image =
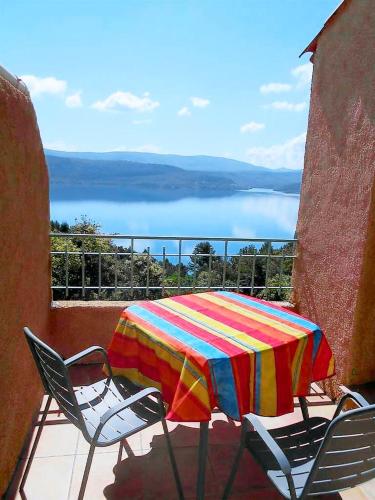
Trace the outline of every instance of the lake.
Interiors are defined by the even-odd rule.
[[[159,195],[156,200],[150,201],[141,200],[137,197],[130,199],[119,190],[114,191],[113,188],[99,188],[87,190],[56,187],[51,187],[51,219],[72,224],[83,215],[100,224],[102,232],[152,236],[190,236],[219,237],[254,238],[294,238],[300,196],[264,190],[253,190],[215,197],[187,197],[180,199],[173,199],[169,196],[164,199]],[[165,243],[151,242],[145,240],[136,244],[136,250],[141,251],[149,244],[152,252],[159,252]],[[237,251],[245,244],[232,244],[230,251]],[[189,252],[194,245],[190,241],[189,248],[185,247],[182,252]],[[216,250],[220,251],[219,244],[215,244]]]

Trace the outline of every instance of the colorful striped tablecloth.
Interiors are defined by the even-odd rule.
[[[176,421],[208,421],[212,411],[216,406],[233,419],[239,419],[248,412],[266,416],[277,416],[293,411],[293,396],[303,396],[308,394],[311,383],[334,375],[334,363],[332,353],[324,336],[318,326],[298,315],[268,302],[231,292],[219,291],[171,297],[153,301],[146,301],[132,305],[123,311],[108,351],[111,366],[115,375],[123,375],[139,385],[159,387],[168,406],[167,418]]]

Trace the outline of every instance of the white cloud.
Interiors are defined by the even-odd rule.
[[[34,97],[43,94],[52,94],[56,95],[64,93],[67,87],[67,82],[64,80],[60,80],[52,76],[48,77],[38,77],[34,75],[22,75],[20,78],[24,81],[28,88],[32,97]]]
[[[298,66],[291,71],[291,74],[297,79],[296,88],[301,88],[310,85],[311,80],[312,76],[313,67],[312,63],[309,62],[305,64]]]
[[[100,111],[105,111],[112,110],[120,108],[124,108],[141,112],[151,112],[156,108],[160,106],[160,103],[151,99],[148,92],[146,92],[140,97],[135,95],[130,92],[117,91],[110,95],[105,99],[101,101],[99,100],[92,104],[92,107]]]
[[[75,108],[82,107],[81,92],[82,91],[78,91],[78,92],[72,94],[66,97],[65,102],[66,106],[70,108]]]
[[[248,214],[253,220],[272,221],[273,226],[277,226],[281,229],[292,235],[295,231],[295,226],[298,213],[299,202],[298,195],[291,198],[290,194],[283,199],[280,195],[263,197],[260,204],[258,197],[244,197],[244,201],[240,209],[243,214]],[[257,237],[264,237],[263,228],[259,225],[260,233],[255,233],[254,236],[250,236],[250,238]],[[238,235],[238,237],[243,237],[245,236]]]
[[[76,151],[78,150],[76,146],[72,145],[68,145],[65,141],[61,140],[49,141],[45,142],[43,139],[43,147],[47,149],[55,150],[60,151]]]
[[[281,83],[267,83],[269,84],[264,84],[260,86],[260,92],[263,94],[273,93],[288,92],[293,89],[291,84]]]
[[[135,151],[140,152],[161,153],[161,148],[158,146],[151,144],[145,144],[147,145],[140,146],[135,149]]]
[[[286,101],[275,101],[270,104],[265,106],[266,108],[270,108],[278,110],[282,110],[298,112],[302,111],[306,108],[306,104],[305,102],[297,103],[293,103]]]
[[[142,119],[140,120],[134,120],[131,122],[135,125],[139,125],[148,124],[152,122],[152,120],[150,119]]]
[[[256,165],[265,166],[272,168],[276,168],[283,167],[293,169],[299,169],[303,167],[305,146],[306,136],[306,132],[298,136],[291,139],[282,144],[278,144],[267,147],[253,147],[248,149],[246,153],[248,161]]]
[[[182,107],[177,113],[178,116],[191,116],[191,112],[188,107],[184,106],[186,107]]]
[[[250,230],[247,226],[245,227],[234,224],[232,228],[232,237],[239,238],[247,238],[251,239],[256,237],[256,233],[252,230]]]
[[[265,128],[265,124],[252,121],[250,122],[245,124],[240,127],[241,134],[242,133],[253,133]]]
[[[113,151],[120,152],[122,151],[137,152],[161,153],[161,148],[155,145],[151,144],[147,144],[140,146],[136,147],[120,146],[113,148],[109,151]]]
[[[199,97],[191,97],[190,99],[194,107],[198,107],[203,108],[207,107],[210,103],[210,100],[208,99],[203,98]]]

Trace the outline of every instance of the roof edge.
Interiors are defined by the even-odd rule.
[[[2,77],[13,85],[16,89],[20,91],[24,94],[29,97],[30,95],[29,91],[25,83],[18,77],[12,74],[8,71],[2,66],[0,64],[0,76]]]
[[[341,0],[340,4],[339,4],[329,17],[326,20],[323,25],[323,26],[316,36],[313,39],[301,53],[299,56],[299,59],[303,55],[308,52],[310,52],[314,53],[316,50],[318,42],[318,40],[323,32],[327,27],[330,24],[334,21],[336,17],[343,9],[345,5],[349,3],[350,0]]]

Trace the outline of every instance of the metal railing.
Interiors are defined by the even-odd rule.
[[[205,290],[233,290],[277,300],[286,300],[292,288],[291,277],[293,262],[296,255],[296,239],[264,238],[188,237],[172,236],[142,236],[115,234],[85,234],[51,233],[52,287],[53,299],[91,299],[128,300],[144,298],[156,298],[184,293],[192,293]]]

